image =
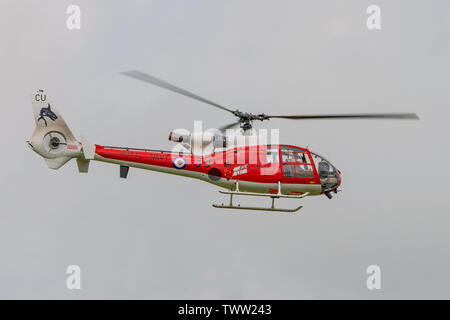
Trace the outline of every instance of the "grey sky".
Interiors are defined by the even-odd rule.
[[[0,245],[0,298],[375,298],[450,298],[448,213],[448,120],[450,116],[448,87],[450,42],[449,1],[131,1],[2,1],[0,7],[2,126]],[[111,164],[92,163],[88,174],[79,174],[73,161],[56,171],[48,169],[43,160],[25,146],[35,127],[28,95],[40,87],[46,90],[75,135],[86,134],[98,144],[171,149],[173,145],[166,139],[170,130],[180,128],[192,129],[194,120],[203,120],[209,128],[233,121],[233,117],[208,106],[117,74],[129,69],[140,69],[219,103],[253,112],[278,113],[376,112],[418,112],[420,122],[382,121],[272,121],[263,127],[280,128],[281,142],[308,147],[329,159],[343,174],[342,192],[329,201],[325,196],[304,199],[304,207],[297,215],[229,212],[212,208],[211,203],[225,201],[214,186],[195,180],[132,169],[127,180],[119,179],[119,169]],[[382,31],[369,31],[366,27],[366,7],[372,3],[382,7]],[[72,263],[82,268],[82,290],[67,291],[65,268]],[[369,291],[365,286],[367,265],[378,264],[382,270],[382,290]],[[78,4],[82,11],[82,28],[78,31],[66,30],[67,5]],[[294,206],[294,201],[285,200],[284,206]]]

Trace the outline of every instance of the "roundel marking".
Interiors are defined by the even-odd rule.
[[[175,168],[178,169],[184,169],[186,167],[187,163],[186,164],[186,159],[182,157],[178,157],[174,159],[173,159],[172,163]]]

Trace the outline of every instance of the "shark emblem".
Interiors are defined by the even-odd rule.
[[[47,122],[45,118],[43,117],[47,117],[53,121],[54,121],[58,118],[56,114],[51,110],[51,107],[49,103],[48,106],[49,107],[45,107],[41,108],[40,113],[40,117],[36,120],[38,121],[42,120],[45,122],[45,126],[47,126]]]

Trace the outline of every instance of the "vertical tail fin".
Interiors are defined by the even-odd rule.
[[[48,98],[46,93],[42,90],[39,90],[31,96],[36,126],[34,133],[28,142],[29,146],[38,154],[43,157],[49,167],[53,169],[58,169],[73,157],[79,157],[81,154],[81,144],[75,138],[65,122],[61,115]]]

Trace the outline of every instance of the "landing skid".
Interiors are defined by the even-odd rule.
[[[275,199],[282,198],[300,199],[305,197],[309,195],[309,192],[303,194],[298,196],[294,195],[285,195],[281,193],[281,185],[278,181],[278,194],[268,194],[248,192],[243,192],[239,191],[238,181],[236,181],[236,191],[218,191],[221,193],[230,195],[230,200],[229,205],[220,204],[213,204],[212,206],[216,208],[227,209],[250,210],[261,211],[284,212],[296,212],[304,206],[299,206],[295,208],[290,209],[284,208],[275,208]],[[237,205],[233,205],[233,195],[248,196],[271,197],[272,202],[270,207],[254,207]]]
[[[249,210],[262,211],[283,212],[290,212],[292,213],[297,211],[302,208],[302,206],[296,207],[298,208],[288,209],[281,208],[265,207],[256,207],[244,206],[236,205],[238,206],[232,205],[223,205],[213,204],[212,206],[216,208],[228,209]]]

